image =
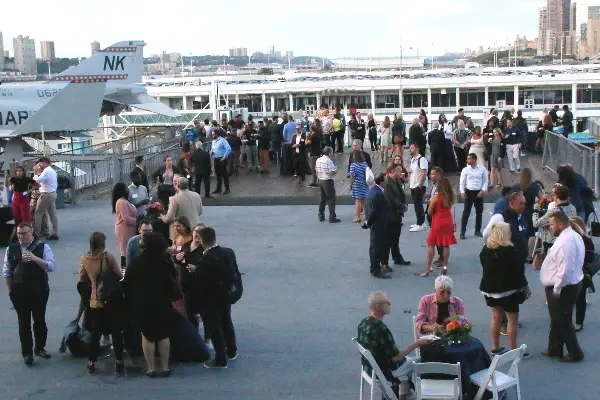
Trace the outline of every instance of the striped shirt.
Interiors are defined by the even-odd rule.
[[[324,155],[316,160],[315,170],[316,169],[319,180],[332,180],[334,179],[330,172],[335,172],[337,169],[332,160],[328,156]]]

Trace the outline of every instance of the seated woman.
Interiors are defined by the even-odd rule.
[[[447,318],[458,315],[464,315],[465,311],[463,301],[459,298],[451,295],[453,287],[453,280],[449,277],[444,275],[436,278],[435,283],[435,293],[423,296],[420,301],[416,323],[417,332],[421,334],[432,334],[443,333],[445,330],[444,322]]]

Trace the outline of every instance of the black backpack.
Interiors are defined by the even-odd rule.
[[[77,322],[72,322],[66,327],[59,351],[61,353],[65,353],[67,348],[74,357],[87,357],[89,354],[89,345],[91,338],[90,332],[80,327]]]
[[[221,247],[222,251],[223,261],[224,266],[231,277],[229,281],[227,292],[227,299],[230,304],[234,304],[238,302],[241,298],[243,293],[243,285],[240,271],[239,271],[234,251],[231,248]]]

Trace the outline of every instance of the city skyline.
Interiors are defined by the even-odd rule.
[[[165,18],[164,13],[157,13],[152,1],[144,2],[142,8],[137,2],[123,3],[112,0],[106,0],[102,7],[118,9],[120,16],[146,22],[142,24],[117,24],[116,28],[108,26],[103,18],[94,18],[95,8],[93,2],[83,4],[74,0],[62,0],[54,7],[44,12],[30,15],[27,25],[15,18],[3,21],[2,30],[5,40],[4,47],[13,54],[11,39],[21,34],[33,38],[38,42],[46,37],[58,44],[56,57],[89,57],[91,41],[97,40],[104,46],[123,40],[143,40],[147,43],[145,55],[160,54],[163,50],[198,55],[206,54],[217,55],[227,54],[228,49],[242,47],[247,48],[249,54],[259,51],[265,53],[272,47],[292,50],[296,55],[321,56],[330,58],[351,57],[384,57],[399,56],[401,43],[405,57],[416,56],[418,51],[421,56],[442,54],[446,52],[462,52],[466,48],[476,49],[514,41],[517,34],[531,38],[537,37],[537,21],[538,9],[546,4],[546,0],[506,0],[501,7],[490,8],[494,3],[474,0],[427,0],[418,8],[402,5],[392,0],[375,0],[368,3],[356,0],[348,0],[341,9],[336,9],[335,19],[343,25],[362,26],[354,31],[350,27],[338,28],[331,24],[331,14],[316,12],[323,4],[315,0],[308,0],[291,15],[300,21],[308,18],[314,28],[308,29],[306,24],[290,25],[288,19],[276,18],[266,24],[256,24],[242,36],[226,35],[218,40],[198,40],[198,36],[178,30],[176,36],[167,30],[157,29]],[[268,17],[263,10],[280,8],[280,2],[265,0],[260,8],[239,0],[228,0],[227,5],[244,21],[258,21]],[[200,3],[189,0],[181,0],[178,8],[186,9],[186,15],[220,15],[223,11],[223,2]],[[8,15],[19,15],[21,6],[11,2],[3,6]],[[479,23],[488,19],[491,9],[497,23],[487,25]],[[69,22],[53,24],[49,31],[45,22],[49,19]],[[31,7],[45,7],[41,0],[31,0]],[[418,17],[422,10],[427,10],[427,18]],[[358,15],[363,22],[351,22]],[[430,12],[435,9],[444,10],[440,13]]]

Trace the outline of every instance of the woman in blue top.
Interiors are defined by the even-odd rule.
[[[353,221],[353,223],[357,223],[361,222],[361,214],[364,209],[364,204],[368,194],[369,188],[366,182],[366,170],[368,166],[363,155],[361,150],[354,150],[353,155],[353,161],[350,167],[350,171],[348,175],[350,177],[352,196],[355,202],[355,207],[356,217]]]

